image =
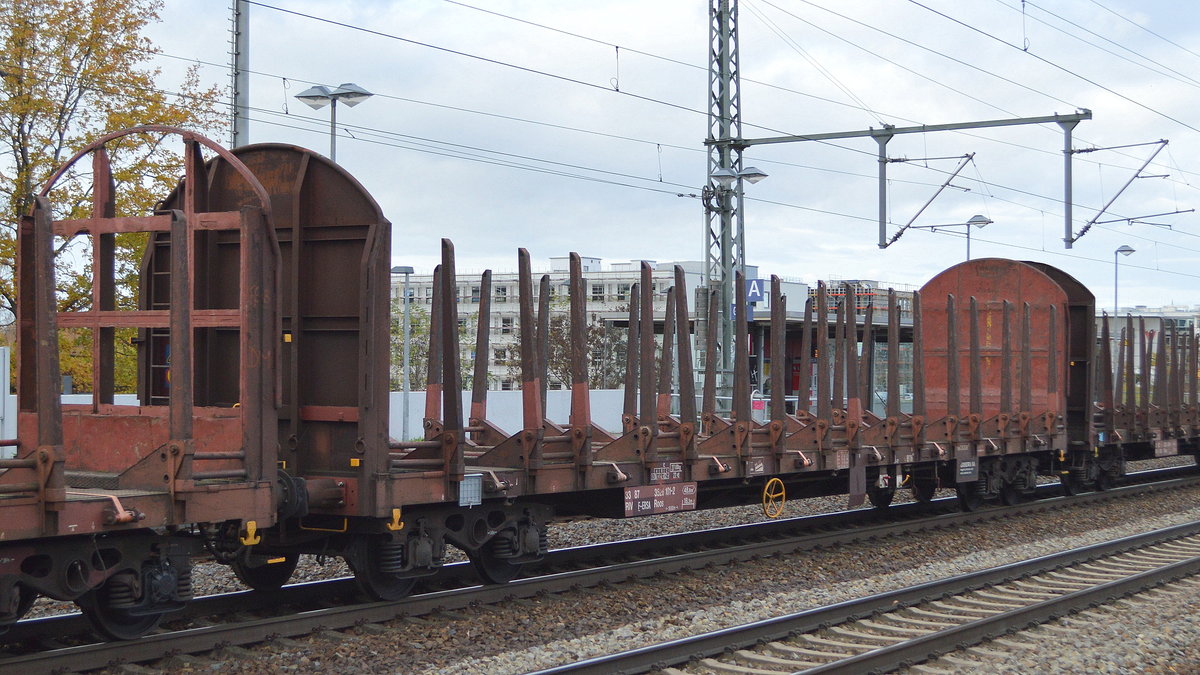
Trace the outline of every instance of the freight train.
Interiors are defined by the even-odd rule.
[[[342,168],[318,154],[290,145],[259,144],[229,150],[195,133],[161,126],[111,132],[77,153],[43,188],[19,223],[17,270],[18,430],[12,458],[0,460],[0,629],[15,623],[39,595],[76,603],[107,639],[136,639],[190,599],[192,560],[211,556],[257,590],[284,585],[303,553],[344,557],[368,598],[398,600],[445,562],[449,545],[464,551],[485,582],[504,583],[546,552],[546,524],[558,515],[632,517],[760,500],[776,514],[783,498],[837,494],[885,508],[899,488],[926,502],[938,487],[955,487],[964,509],[992,499],[1015,501],[1032,492],[1038,476],[1055,476],[1069,491],[1103,489],[1123,476],[1125,460],[1197,452],[1197,349],[1191,335],[1159,333],[1156,345],[1129,321],[1094,325],[1094,296],[1067,273],[1044,264],[997,259],[974,260],[944,270],[912,297],[911,321],[902,324],[895,293],[886,306],[887,408],[877,415],[862,404],[875,331],[860,332],[853,295],[820,288],[790,322],[778,280],[773,278],[769,335],[771,392],[785,392],[786,362],[816,369],[815,392],[803,377],[794,408],[775,395],[763,422],[751,415],[747,312],[737,312],[731,411],[717,411],[715,358],[693,373],[693,343],[715,345],[715,321],[695,332],[679,268],[663,321],[655,323],[649,266],[630,303],[626,405],[619,429],[603,429],[591,419],[587,374],[585,284],[578,255],[571,257],[570,329],[573,348],[570,417],[563,425],[544,416],[546,330],[538,328],[529,256],[519,252],[522,397],[522,429],[500,430],[487,416],[486,363],[477,361],[470,410],[462,410],[455,251],[445,240],[436,279],[423,438],[392,440],[388,427],[391,226],[372,197]],[[107,147],[132,133],[177,136],[184,145],[184,177],[151,215],[119,215]],[[56,241],[84,237],[90,242],[91,299],[84,309],[61,311],[56,301]],[[88,331],[92,346],[92,401],[68,406],[60,400],[59,331]],[[116,303],[115,236],[147,232],[135,310]],[[74,219],[54,219],[55,185],[90,158],[91,214]],[[116,404],[115,352],[124,339],[137,348],[137,405]],[[490,275],[482,280],[475,356],[488,355]],[[901,347],[912,350],[912,411],[899,409]]]

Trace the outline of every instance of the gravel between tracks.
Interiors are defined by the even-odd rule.
[[[1028,516],[988,529],[985,537],[961,530],[923,534],[911,539],[862,544],[624,584],[606,589],[593,589],[422,618],[398,620],[345,633],[320,634],[228,655],[214,654],[200,661],[186,660],[166,665],[173,673],[220,672],[256,673],[329,671],[343,673],[519,673],[837,602],[1179,523],[1200,519],[1199,488],[1127,500],[1119,500],[1084,510]],[[762,518],[756,506],[622,521],[577,521],[552,528],[553,545],[562,546],[731,524]],[[1173,663],[1200,664],[1200,622],[1190,604],[1153,606],[1156,617],[1113,623],[1111,627],[1156,645],[1180,635]],[[1038,658],[1038,671],[1080,672],[1075,666],[1109,653],[1114,635],[1089,646],[1075,642],[1067,648],[1076,655],[1057,668],[1055,658]],[[1133,649],[1116,672],[1154,672],[1163,662],[1157,651]],[[844,508],[843,497],[790,502],[788,515]]]
[[[1008,657],[991,656],[982,659],[968,651],[955,652],[928,664],[929,670],[915,668],[904,672],[913,674],[938,670],[987,674],[1051,672],[1114,675],[1132,673],[1175,674],[1200,672],[1200,617],[1195,606],[1195,585],[1168,591],[1156,590],[1135,596],[1025,631],[1004,637],[1004,642],[1030,645],[1024,649],[984,642],[979,646],[990,652],[1008,652]]]

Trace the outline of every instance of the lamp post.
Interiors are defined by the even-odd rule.
[[[1114,311],[1113,316],[1116,317],[1119,310],[1118,293],[1119,256],[1128,256],[1136,251],[1128,245],[1122,245],[1114,251]]]
[[[330,105],[330,159],[336,162],[336,108],[339,100],[349,107],[353,107],[372,96],[372,93],[353,83],[344,83],[335,88],[331,88],[321,85],[313,86],[294,97],[316,110]]]
[[[937,225],[911,225],[909,229],[929,229],[932,231],[939,229],[955,227],[966,227],[966,259],[968,262],[971,258],[970,247],[972,226],[981,228],[994,222],[990,219],[982,215],[975,215],[964,223],[956,223]]]
[[[702,200],[707,213],[718,214],[720,226],[719,260],[714,260],[711,249],[706,250],[706,280],[711,290],[715,286],[719,293],[720,318],[718,336],[719,361],[718,369],[724,389],[726,374],[731,370],[734,326],[731,310],[732,304],[745,300],[734,298],[734,275],[738,270],[744,274],[744,216],[742,209],[733,207],[735,199],[741,205],[743,192],[743,181],[754,184],[767,177],[766,173],[754,167],[737,170],[730,166],[713,170],[709,177],[716,186],[705,186],[702,195]],[[738,224],[735,235],[732,221],[736,214]],[[718,317],[706,317],[711,322]],[[714,358],[711,353],[706,358]]]
[[[404,278],[402,290],[403,309],[402,330],[402,435],[401,440],[408,440],[409,402],[410,383],[409,378],[410,346],[410,311],[409,284],[410,276],[414,271],[412,266],[396,266],[391,269],[391,274],[402,274]]]

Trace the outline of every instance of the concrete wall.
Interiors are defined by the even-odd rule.
[[[487,401],[487,419],[511,435],[522,429],[521,391],[489,391]],[[624,390],[593,390],[590,397],[593,421],[606,430],[619,431],[621,427],[621,418]],[[566,425],[569,415],[570,392],[566,390],[547,391],[547,407],[546,416],[553,422]],[[422,422],[425,402],[425,391],[409,392],[409,407],[407,440],[423,436]],[[403,426],[403,392],[391,392],[390,397],[390,435],[399,440],[405,440]],[[464,421],[470,412],[470,392],[461,392]]]

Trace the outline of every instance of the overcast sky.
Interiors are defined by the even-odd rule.
[[[454,239],[461,271],[515,271],[517,247],[528,247],[537,267],[570,250],[606,260],[697,260],[703,255],[703,209],[698,197],[706,173],[708,3],[697,0],[618,1],[272,0],[251,6],[251,142],[292,142],[328,154],[328,109],[313,111],[292,97],[313,84],[357,83],[377,95],[355,108],[339,108],[338,160],[372,192],[393,224],[392,262],[428,272],[437,261],[439,237]],[[748,138],[1063,114],[1090,108],[1094,117],[1075,128],[1075,149],[1170,142],[1099,220],[1133,219],[1096,225],[1068,251],[1063,248],[1063,135],[1057,124],[897,136],[888,144],[889,167],[889,233],[911,220],[967,153],[975,157],[913,224],[959,224],[979,213],[995,222],[972,233],[972,255],[1046,261],[1077,277],[1096,294],[1098,307],[1112,307],[1114,249],[1127,244],[1137,251],[1120,262],[1120,304],[1200,304],[1200,215],[1182,212],[1200,203],[1200,19],[1192,2],[1143,0],[741,0],[740,13],[743,135]],[[771,176],[746,190],[746,255],[763,273],[805,280],[863,278],[918,286],[966,256],[962,230],[911,230],[885,251],[877,248],[877,145],[864,138],[825,144],[811,142],[749,148],[744,160]],[[164,50],[162,86],[169,90],[188,60],[200,60],[205,82],[228,85],[229,9],[215,0],[169,0],[150,36]],[[1131,178],[1157,145],[1075,154],[1074,231],[1080,230]]]

